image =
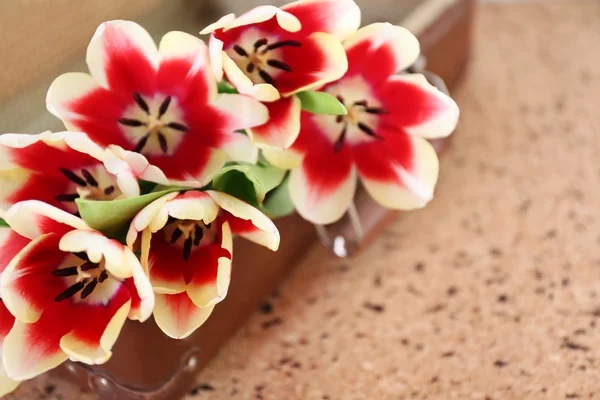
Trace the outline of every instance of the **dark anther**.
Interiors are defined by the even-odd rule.
[[[165,136],[160,132],[157,133],[160,146],[161,149],[163,153],[167,153],[168,149],[167,141]]]
[[[245,49],[238,45],[234,45],[233,48],[235,52],[241,56],[248,57],[248,53],[245,50]]]
[[[342,115],[338,115],[336,118],[336,122],[338,123],[342,123],[344,120],[344,116]]]
[[[98,279],[99,283],[101,283],[105,281],[108,277],[108,274],[106,270],[105,270],[103,271],[102,271]]]
[[[255,51],[259,49],[262,46],[267,44],[268,43],[268,39],[266,38],[261,38],[263,39],[258,39],[254,44],[254,49]]]
[[[382,108],[367,107],[364,111],[371,114],[387,114],[388,112],[388,111]]]
[[[62,194],[54,196],[55,200],[63,202],[70,202],[75,201],[75,199],[79,198],[79,194],[75,193],[71,194]]]
[[[193,241],[191,236],[190,236],[184,241],[183,254],[184,260],[188,260],[190,256],[192,248]]]
[[[367,107],[367,101],[365,100],[360,100],[362,101],[357,101],[352,104],[359,106],[366,107]]]
[[[96,187],[98,186],[98,182],[96,180],[88,170],[84,169],[83,168],[81,172],[83,176],[88,184],[94,187]]]
[[[111,185],[111,186],[106,187],[104,190],[104,194],[107,196],[113,193],[115,189],[115,187]]]
[[[171,128],[180,131],[185,132],[189,131],[189,128],[186,126],[180,123],[175,122],[171,122],[165,125],[169,128]]]
[[[358,122],[357,127],[358,125],[358,128],[368,135],[374,137],[378,137],[374,131],[368,126],[365,124],[361,122]]]
[[[170,240],[171,245],[172,244],[174,243],[182,236],[183,232],[179,228],[175,228],[175,229],[172,233]]]
[[[89,262],[90,263],[86,263],[80,266],[81,271],[87,271],[95,269],[99,267],[99,265],[98,264]]]
[[[256,66],[252,63],[249,63],[246,68],[246,70],[248,73],[252,73],[254,71],[255,67]]]
[[[80,177],[71,171],[67,169],[63,168],[59,168],[59,171],[64,175],[70,180],[80,186],[87,186],[87,183]]]
[[[134,92],[133,95],[133,97],[138,106],[149,115],[150,113],[150,111],[148,105],[138,92]]]
[[[211,223],[206,224],[205,222],[204,224],[206,228],[206,229],[210,229],[211,225]]]
[[[336,97],[339,102],[343,104],[344,104],[344,100],[342,96],[341,95],[337,95]]]
[[[86,253],[84,252],[77,252],[72,254],[74,255],[82,260],[87,261],[88,261],[88,257]]]
[[[67,299],[71,297],[83,289],[85,285],[83,282],[79,282],[74,284],[61,293],[55,297],[54,301],[59,302]]]
[[[287,64],[278,60],[272,59],[271,59],[267,61],[267,63],[268,65],[288,72],[292,72],[292,68]]]
[[[124,118],[122,118],[117,121],[120,123],[120,124],[133,127],[139,127],[144,125],[144,123],[138,120],[134,119]]]
[[[194,241],[194,243],[193,241],[194,246],[198,246],[200,243],[203,237],[203,231],[201,227],[197,226],[195,228]]]
[[[273,79],[268,73],[263,70],[259,68],[258,70],[259,72],[260,77],[267,83],[272,85],[275,87],[276,87],[275,83]]]
[[[168,225],[178,220],[176,219],[178,218],[172,217],[174,216],[169,216],[166,224],[164,225]]]
[[[344,143],[347,130],[347,125],[345,125],[341,132],[339,137],[336,142],[334,146],[334,152],[338,153],[342,148]]]
[[[145,146],[147,142],[149,135],[147,134],[141,138],[138,142],[136,146],[133,151],[136,152],[141,152],[141,151]]]
[[[54,270],[51,274],[54,276],[64,277],[69,276],[77,275],[78,273],[78,268],[75,266],[71,267],[67,268]]]
[[[95,277],[93,280],[86,285],[81,294],[81,299],[85,299],[86,298],[92,293],[96,286],[98,282],[98,281]]]
[[[159,108],[159,112],[158,119],[159,119],[165,114],[168,109],[169,105],[171,101],[171,96],[169,96],[165,98],[165,99],[161,104]]]
[[[301,43],[297,41],[289,40],[285,41],[283,41],[271,44],[267,46],[263,52],[263,53],[272,50],[282,47],[287,46],[296,47],[300,47]]]

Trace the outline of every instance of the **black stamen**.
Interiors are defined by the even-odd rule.
[[[76,193],[72,194],[62,194],[54,196],[55,200],[63,202],[70,202],[75,201],[75,199],[79,198],[79,194]]]
[[[267,63],[268,65],[273,67],[279,69],[289,72],[292,72],[292,68],[287,64],[278,60],[272,59],[271,59],[267,61]]]
[[[82,169],[81,172],[85,179],[88,184],[94,187],[96,187],[98,186],[98,182],[96,180],[88,170],[84,169]]]
[[[141,138],[138,142],[136,146],[133,151],[138,153],[142,151],[146,144],[149,136],[147,133],[146,135]]]
[[[259,68],[258,67],[259,74],[262,79],[267,83],[272,85],[272,86],[276,87],[275,83],[273,79],[268,73],[263,70]]]
[[[77,252],[72,254],[74,255],[82,260],[87,261],[88,261],[88,258],[86,253],[84,252]]]
[[[379,138],[379,137],[370,127],[365,124],[361,122],[360,121],[357,125],[360,130],[361,130],[368,135],[374,137]]]
[[[161,132],[159,132],[157,133],[161,151],[162,149],[163,153],[167,153],[168,149],[168,146],[166,138]]]
[[[74,267],[62,268],[64,269],[59,269],[52,271],[51,275],[56,276],[63,277],[76,275],[78,274],[78,270],[76,266],[72,266]]]
[[[70,170],[63,168],[59,168],[59,171],[64,175],[70,180],[80,186],[87,186],[87,183],[81,178]]]
[[[167,124],[166,127],[174,129],[180,131],[185,132],[189,131],[189,128],[186,126],[180,123],[176,122],[171,122]]]
[[[255,67],[256,66],[252,63],[249,63],[246,68],[246,70],[248,73],[252,73],[254,71]]]
[[[336,118],[336,122],[339,123],[340,123],[344,121],[344,116],[342,115],[338,115]]]
[[[271,44],[267,46],[263,52],[264,53],[268,51],[276,49],[285,46],[298,47],[302,46],[300,42],[291,40],[286,40],[288,41],[283,41]]]
[[[149,115],[150,113],[149,106],[141,96],[139,93],[135,92],[133,93],[133,97],[138,106]]]
[[[92,293],[96,286],[98,282],[98,281],[95,277],[93,280],[86,285],[81,294],[81,299],[85,299],[86,298]]]
[[[338,139],[337,140],[334,146],[334,152],[338,153],[342,148],[345,140],[345,136],[347,131],[347,123],[343,128]]]
[[[135,127],[139,127],[144,125],[144,123],[143,122],[136,119],[122,118],[118,120],[119,123],[128,126]]]
[[[204,224],[206,228],[206,229],[210,229],[211,225],[211,223],[206,224],[205,222]]]
[[[59,302],[67,299],[71,297],[83,289],[85,285],[83,282],[79,282],[74,284],[61,293],[55,297],[54,301]]]
[[[164,225],[168,225],[178,220],[177,219],[177,218],[170,216],[169,216],[166,224]]]
[[[111,186],[106,187],[104,190],[104,194],[107,196],[113,193],[115,189],[115,187],[111,185]]]
[[[184,244],[183,253],[184,260],[188,260],[191,253],[193,241],[191,236],[190,236],[185,240]]]
[[[98,279],[99,283],[101,283],[105,281],[108,277],[108,274],[106,270],[103,270]]]
[[[388,112],[388,111],[382,108],[367,107],[364,111],[371,114],[387,114]]]
[[[254,50],[256,51],[262,46],[267,44],[268,43],[268,39],[266,38],[261,38],[263,39],[258,39],[254,44]]]
[[[248,57],[248,53],[245,51],[246,50],[237,44],[233,46],[234,51],[241,56],[246,57]]]
[[[165,99],[161,104],[159,108],[159,112],[158,119],[160,119],[166,112],[168,108],[171,101],[171,96],[169,96],[165,98]]]
[[[195,228],[194,237],[194,246],[198,246],[200,243],[203,237],[203,231],[201,227],[200,226],[196,226]]]
[[[343,104],[344,104],[344,100],[342,96],[341,95],[337,95],[336,97],[339,102]]]
[[[367,106],[367,101],[365,100],[360,100],[362,101],[357,101],[353,103],[355,105],[365,107]]]
[[[182,235],[184,233],[179,228],[175,228],[175,229],[172,233],[170,241],[171,244],[175,243]]]
[[[80,266],[81,271],[87,271],[95,269],[99,267],[99,265],[98,264],[89,262],[90,263],[86,263]]]

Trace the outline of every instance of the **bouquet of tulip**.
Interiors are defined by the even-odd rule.
[[[127,318],[143,322],[152,315],[165,334],[176,339],[186,338],[205,322],[216,305],[226,297],[232,271],[234,234],[277,251],[280,236],[272,219],[296,211],[304,218],[319,225],[338,221],[351,206],[359,175],[365,189],[377,202],[389,208],[407,210],[421,207],[431,200],[438,173],[437,155],[426,139],[448,136],[458,120],[457,105],[420,75],[403,72],[419,57],[419,41],[404,28],[380,22],[360,28],[360,10],[352,0],[301,0],[282,7],[259,6],[240,16],[227,15],[200,32],[210,35],[207,46],[199,37],[181,32],[168,32],[157,45],[143,28],[132,21],[103,22],[91,40],[86,57],[89,73],[67,73],[54,80],[47,93],[47,110],[63,121],[66,132],[33,134],[5,134],[0,136],[0,351],[0,395],[13,390],[19,382],[41,374],[68,359],[89,364],[105,363],[111,356],[111,350]]]

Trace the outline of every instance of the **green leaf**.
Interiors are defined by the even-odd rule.
[[[295,211],[294,206],[289,195],[289,186],[288,188],[289,177],[286,177],[282,183],[275,189],[267,195],[265,200],[261,206],[261,210],[268,216],[271,218],[280,218],[289,215]]]
[[[113,233],[117,232],[127,223],[144,207],[164,195],[176,191],[181,190],[181,188],[174,187],[162,191],[150,193],[136,197],[109,201],[102,201],[82,199],[76,199],[76,203],[80,214],[83,220],[92,228],[100,231]]]
[[[338,115],[347,115],[347,110],[343,104],[335,97],[325,92],[305,91],[297,94],[301,101],[303,111],[304,110],[315,114]]]
[[[0,227],[9,227],[8,223],[6,223],[6,221],[4,219],[0,218]]]
[[[213,179],[213,189],[225,192],[241,199],[251,204],[256,205],[262,203],[267,193],[275,188],[281,183],[285,176],[285,171],[267,164],[260,163],[256,165],[250,164],[243,164],[229,165],[218,172]]]
[[[220,81],[222,82],[218,82],[218,92],[221,93],[237,94],[238,92],[229,82],[225,81]]]

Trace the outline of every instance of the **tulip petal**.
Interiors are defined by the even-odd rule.
[[[166,210],[169,216],[182,220],[191,220],[202,221],[207,225],[216,219],[219,209],[218,207],[209,195],[204,192],[196,191],[189,191],[188,192],[177,194],[179,195],[166,203],[164,207]]]
[[[217,82],[223,81],[223,42],[211,34],[208,44],[209,50],[209,58],[211,63],[211,67],[214,75]]]
[[[236,132],[232,132],[224,137],[223,142],[220,148],[227,155],[227,161],[242,162],[254,164],[258,161],[258,149],[247,134]]]
[[[425,139],[404,134],[400,132],[397,139],[391,140],[390,134],[386,138],[386,142],[394,142],[388,144],[386,150],[383,145],[377,146],[362,145],[357,147],[355,156],[360,177],[368,193],[379,203],[386,207],[395,209],[408,210],[424,207],[432,198],[435,185],[437,180],[439,163],[435,150]]]
[[[448,96],[429,83],[422,74],[406,74],[392,77],[377,89],[376,95],[388,113],[381,116],[381,123],[386,126],[404,130],[409,133],[429,139],[446,137],[453,132],[457,124],[459,116],[459,109],[455,102]]]
[[[0,227],[0,274],[2,273],[11,261],[23,248],[29,244],[31,240],[20,235],[11,229],[4,227]]]
[[[61,236],[49,232],[33,240],[18,253],[7,266],[0,278],[0,293],[5,305],[16,318],[27,323],[36,322],[47,308],[54,304],[54,298],[66,289],[64,281],[55,278],[51,273],[64,262],[69,255],[59,250],[58,245]]]
[[[182,339],[188,337],[206,321],[214,309],[214,305],[201,308],[196,306],[190,299],[186,293],[178,294],[156,294],[156,305],[154,311],[154,316],[156,323],[163,332],[170,337],[176,339]]]
[[[13,326],[15,320],[0,298],[0,397],[1,397],[13,391],[18,386],[20,382],[9,378],[3,366],[2,359],[2,350],[5,337]]]
[[[176,197],[178,195],[177,191],[172,193],[169,193],[155,200],[144,208],[134,217],[132,221],[126,237],[126,243],[131,249],[134,245],[140,232],[141,232],[150,226],[160,212],[164,204],[168,201]],[[163,217],[165,223],[168,218],[168,214],[166,217]],[[156,223],[152,225],[160,225]],[[164,224],[158,228],[159,230]]]
[[[249,128],[261,125],[269,120],[269,110],[260,102],[250,97],[237,94],[229,94],[223,93],[218,95],[216,99],[211,104],[216,110],[224,116],[225,126],[222,128],[227,131],[232,131]]]
[[[395,73],[405,69],[413,64],[417,59],[420,53],[420,46],[416,37],[404,28],[387,23],[374,23],[360,29],[345,41],[344,45],[348,59],[348,76],[359,74],[374,85],[386,79]]]
[[[354,196],[356,188],[356,169],[352,163],[348,149],[344,147],[339,153],[334,153],[332,146],[324,146],[321,151],[317,146],[309,151],[301,166],[291,171],[289,183],[290,197],[298,213],[305,219],[316,224],[328,224],[339,220],[347,210]]]
[[[270,242],[270,249],[276,251],[279,245],[279,233],[274,223],[265,215],[257,209],[249,204],[242,201],[226,193],[209,190],[209,191],[204,192],[210,195],[213,200],[223,209],[235,217],[243,220],[248,221],[258,229],[268,234],[273,236],[273,238]]]
[[[262,147],[287,148],[291,146],[298,136],[300,129],[301,100],[296,96],[292,96],[287,98],[282,98],[274,102],[264,104],[268,109],[268,114],[271,116],[266,123],[248,130],[253,142]]]
[[[209,25],[203,29],[200,33],[201,34],[208,34],[220,29],[226,28],[228,26],[236,19],[235,14],[231,13],[222,17],[217,21]]]
[[[156,67],[158,63],[158,51],[152,38],[144,28],[134,22],[128,21],[117,20],[105,22],[98,27],[88,47],[86,59],[91,76],[103,87],[108,88],[130,99],[132,92],[142,92],[147,93],[152,92],[152,84]]]
[[[11,228],[24,237],[32,239],[49,232],[63,234],[74,229],[90,229],[83,220],[73,215],[40,201],[34,200],[26,200],[18,203],[9,208],[5,214],[4,218]]]
[[[331,34],[340,40],[344,39],[355,32],[360,27],[361,14],[360,9],[356,3],[352,0],[300,0],[284,5],[281,9],[293,15],[298,18],[302,25],[301,34],[308,35],[317,32],[323,32]]]
[[[279,245],[280,238],[277,234],[259,229],[250,220],[246,220],[239,218],[237,218],[232,215],[227,213],[222,217],[229,223],[232,233],[272,250],[276,251]]]
[[[269,20],[275,16],[280,27],[289,32],[298,32],[301,28],[301,23],[295,16],[272,5],[262,5],[254,8],[238,17],[223,29],[225,32],[237,28],[253,24],[264,22]]]
[[[280,97],[279,91],[272,85],[265,83],[254,84],[239,68],[235,62],[224,52],[222,52],[222,62],[223,70],[228,79],[231,83],[237,89],[239,93],[247,95],[259,101],[266,102],[270,102],[278,100]]]
[[[128,288],[131,298],[131,308],[128,317],[133,320],[137,320],[144,323],[152,314],[155,302],[155,296],[147,274],[133,252],[127,252],[127,256],[131,259],[129,263],[132,267],[133,277],[122,282]]]
[[[295,168],[301,165],[304,155],[296,149],[292,147],[284,150],[276,149],[263,149],[262,153],[266,160],[271,164],[281,169],[287,170]]]
[[[300,91],[311,90],[338,79],[344,75],[348,67],[347,58],[344,49],[339,40],[329,34],[321,32],[316,32],[301,40],[301,47],[286,46],[280,49],[282,61],[291,67],[292,72],[284,72],[279,74],[274,78],[278,89],[282,96],[289,96]]]

